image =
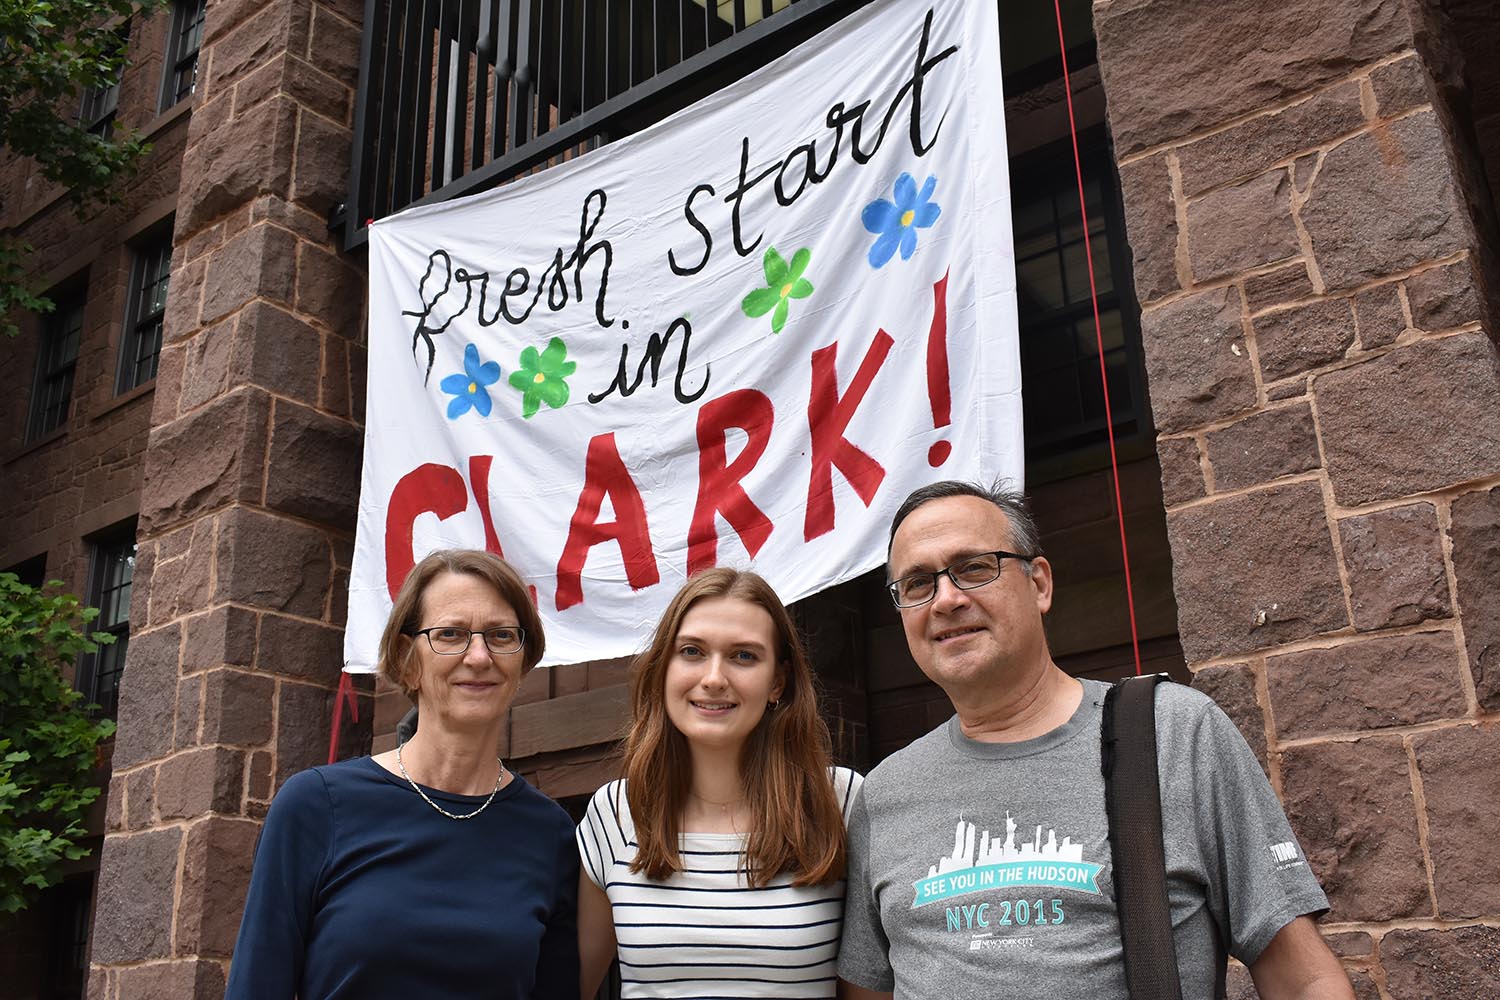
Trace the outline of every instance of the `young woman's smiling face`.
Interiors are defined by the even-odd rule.
[[[769,613],[757,603],[733,597],[718,597],[699,600],[684,614],[665,675],[664,690],[668,718],[695,749],[739,749],[767,710],[769,702],[779,699],[785,679],[776,660],[777,640],[775,625]]]

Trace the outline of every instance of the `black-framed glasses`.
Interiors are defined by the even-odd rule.
[[[458,655],[466,652],[474,635],[482,635],[486,648],[493,654],[505,654],[514,653],[523,649],[525,633],[521,626],[506,626],[480,630],[473,630],[452,626],[438,626],[414,631],[408,634],[425,636],[433,652],[443,655]]]
[[[939,577],[946,575],[955,586],[962,590],[972,590],[993,582],[1000,575],[1004,559],[1009,558],[1028,564],[1033,557],[1002,550],[968,555],[939,571],[912,574],[887,584],[887,589],[897,608],[909,608],[923,605],[933,600],[937,592]]]

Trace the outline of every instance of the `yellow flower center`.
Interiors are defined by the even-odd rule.
[[[468,393],[472,394],[476,393],[478,387],[476,382],[470,382],[468,388]]]
[[[542,384],[545,380],[545,374],[540,372],[535,375],[533,381],[537,384]]]
[[[908,210],[901,215],[900,223],[902,227],[909,227],[912,223],[914,219],[914,210]]]
[[[782,286],[780,293],[780,298],[785,298],[789,296],[793,287],[793,283],[789,282]]]

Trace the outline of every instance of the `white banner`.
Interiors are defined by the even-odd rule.
[[[791,602],[881,565],[891,516],[909,490],[938,478],[1022,478],[1022,434],[1014,275],[996,4],[886,0],[863,9],[756,73],[645,131],[482,195],[415,209],[376,223],[371,232],[367,430],[346,642],[347,670],[370,671],[393,595],[415,559],[440,546],[500,551],[532,584],[547,631],[548,664],[634,653],[668,600],[693,571],[717,564],[755,568]]]

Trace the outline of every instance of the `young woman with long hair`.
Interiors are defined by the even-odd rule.
[[[843,909],[845,860],[845,822],[861,777],[848,769],[831,767],[831,737],[819,713],[813,674],[788,612],[766,581],[752,573],[717,567],[694,576],[669,603],[648,646],[631,667],[632,722],[624,748],[624,780],[609,783],[595,794],[577,834],[581,860],[579,922],[582,997],[592,997],[615,955],[620,958],[622,997],[833,997]]]

